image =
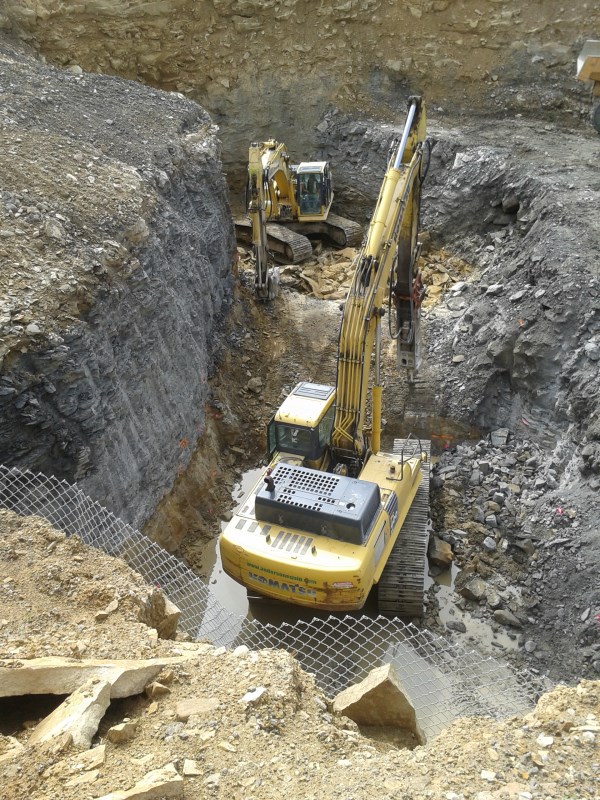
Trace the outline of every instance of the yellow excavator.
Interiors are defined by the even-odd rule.
[[[600,133],[600,94],[600,40],[586,40],[577,60],[577,78],[582,81],[588,82],[591,88],[592,101],[591,118],[592,124],[596,131]]]
[[[329,164],[325,161],[303,162],[293,166],[285,145],[274,140],[252,144],[249,149],[248,178],[246,193],[247,218],[235,221],[237,241],[252,244],[255,264],[255,287],[257,295],[264,299],[272,299],[278,294],[279,270],[274,264],[275,259],[291,264],[299,263],[313,254],[310,237],[323,237],[336,247],[358,246],[363,238],[360,224],[331,213],[333,182]]]
[[[399,366],[410,371],[416,369],[419,314],[424,291],[417,267],[421,185],[426,173],[429,149],[425,137],[426,117],[423,99],[412,96],[402,138],[395,141],[366,239],[356,259],[353,280],[345,302],[339,338],[336,387],[306,382],[297,385],[270,421],[267,432],[270,463],[220,536],[220,551],[225,572],[248,589],[248,593],[322,610],[345,611],[362,609],[372,588],[377,585],[379,612],[394,616],[422,616],[424,573],[428,538],[429,472],[429,443],[409,437],[392,453],[380,452],[382,393],[380,374],[382,319],[387,310],[391,334],[397,341]],[[367,397],[371,395],[371,426],[367,424]],[[371,377],[371,361],[374,354],[374,373]]]

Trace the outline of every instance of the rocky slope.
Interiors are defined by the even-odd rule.
[[[291,655],[283,651],[250,652],[244,646],[232,652],[206,644],[162,639],[138,617],[154,592],[123,564],[82,545],[77,537],[69,539],[43,521],[1,511],[0,516],[0,556],[4,577],[1,584],[0,667],[8,675],[0,687],[0,798],[7,800],[156,797],[276,799],[282,793],[304,798],[394,798],[446,800],[538,800],[597,797],[598,778],[597,747],[600,707],[600,682],[584,681],[575,688],[557,687],[527,715],[497,722],[484,718],[457,721],[433,741],[412,751],[398,749],[373,731],[362,731],[348,719],[332,712],[330,700],[316,689],[311,676],[301,671]],[[34,726],[65,698],[58,696],[1,696],[19,670],[26,673],[30,659],[54,657],[45,667],[64,657],[74,677],[79,669],[83,681],[94,659],[142,659],[146,669],[155,662],[157,675],[142,692],[125,699],[114,699],[89,733],[91,750],[59,733],[45,742],[35,743]],[[95,682],[111,677],[108,665],[104,664]],[[125,794],[144,779],[137,794]]]
[[[188,458],[203,429],[215,322],[227,304],[234,239],[226,186],[221,170],[216,130],[206,112],[180,95],[167,94],[118,79],[57,70],[3,42],[0,48],[1,95],[0,106],[2,180],[0,210],[0,248],[2,258],[0,320],[2,371],[0,382],[0,461],[78,480],[88,493],[134,524],[143,524]]]
[[[589,89],[574,79],[576,58],[584,39],[598,37],[600,12],[593,3],[568,5],[559,0],[543,0],[531,5],[512,0],[412,0],[406,4],[384,0],[337,0],[317,3],[309,0],[162,0],[153,3],[128,0],[90,0],[65,3],[60,0],[6,0],[0,13],[0,25],[35,46],[53,63],[139,80],[154,86],[179,91],[199,102],[222,127],[225,160],[232,185],[242,188],[249,141],[272,137],[285,141],[295,159],[308,159],[315,153],[316,133],[323,111],[332,106],[356,115],[396,120],[406,94],[423,93],[439,113],[452,119],[521,115],[575,122],[590,114]]]

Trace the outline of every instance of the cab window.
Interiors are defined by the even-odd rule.
[[[322,454],[323,447],[321,446],[319,438],[319,429],[290,425],[282,423],[275,423],[277,443],[277,450],[288,453],[301,456],[306,459],[311,460],[319,458]]]
[[[300,211],[307,213],[320,213],[321,209],[321,197],[322,175],[319,173],[302,173],[299,177]]]
[[[311,450],[312,440],[311,434],[312,430],[304,427],[279,424],[277,426],[277,434],[278,446],[280,450],[301,454],[307,453]]]
[[[335,415],[335,405],[332,404],[323,417],[318,427],[319,437],[319,443],[322,448],[329,443],[333,426]]]

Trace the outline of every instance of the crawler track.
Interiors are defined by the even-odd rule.
[[[266,227],[269,248],[277,261],[290,264],[298,263],[305,260],[311,256],[313,252],[310,240],[304,235],[293,230],[287,226],[269,223]],[[252,226],[250,220],[238,218],[235,222],[236,236],[237,240],[243,243],[252,244]]]
[[[327,218],[326,224],[328,237],[338,246],[343,247],[360,247],[363,237],[363,231],[360,225],[352,220],[347,219],[334,214],[330,213]]]
[[[378,584],[378,604],[380,613],[388,616],[411,617],[421,617],[423,613],[424,582],[426,557],[428,541],[430,450],[430,441],[421,440],[421,448],[427,453],[428,459],[422,466],[422,479],[414,500]],[[398,439],[394,441],[393,453],[400,456],[403,447],[410,447],[415,441]]]
[[[277,261],[292,264],[298,263],[312,256],[312,248],[309,237],[323,238],[329,241],[332,246],[339,248],[360,246],[363,238],[363,231],[360,225],[352,220],[330,213],[326,220],[315,222],[291,222],[284,224],[269,223],[266,227],[269,248]],[[240,218],[235,221],[236,236],[239,242],[247,244],[252,244],[252,226],[249,219]]]

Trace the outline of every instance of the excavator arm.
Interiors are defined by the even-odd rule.
[[[251,222],[253,250],[255,265],[255,289],[258,296],[264,299],[272,299],[278,295],[279,275],[279,269],[273,265],[267,242],[267,218],[271,214],[272,204],[268,176],[268,160],[270,151],[263,152],[263,147],[253,142],[249,149],[248,182],[248,214]],[[267,164],[264,164],[266,154]]]
[[[425,135],[425,110],[420,98],[412,98],[402,139],[391,157],[367,238],[355,263],[355,275],[344,309],[338,352],[337,387],[301,381],[282,403],[268,427],[270,463],[221,535],[221,554],[224,571],[255,594],[323,610],[356,610],[363,607],[373,587],[377,585],[379,610],[385,614],[419,616],[423,613],[424,569],[428,536],[428,443],[408,437],[394,453],[378,453],[381,421],[381,389],[379,371],[381,324],[386,298],[396,314],[395,330],[405,362],[414,356],[417,339],[419,280],[415,269],[419,207]],[[376,359],[372,400],[372,430],[366,429],[365,418],[373,351]]]
[[[421,98],[413,97],[409,100],[408,116],[401,140],[393,149],[365,242],[355,261],[354,278],[345,303],[338,348],[336,412],[332,440],[334,462],[347,465],[350,474],[358,474],[369,452],[377,453],[380,445],[381,415],[381,388],[380,375],[381,322],[386,301],[396,320],[392,335],[397,339],[399,353],[398,364],[412,370],[416,368],[419,308],[423,293],[420,277],[416,270],[417,242],[426,122],[425,106]],[[366,425],[366,410],[373,350],[375,368],[372,392],[372,429],[368,431]]]

